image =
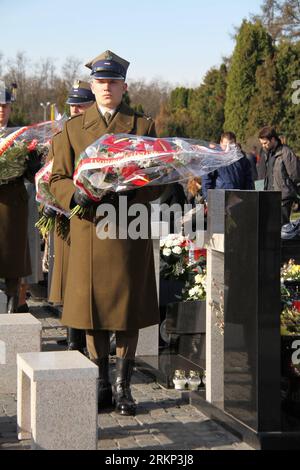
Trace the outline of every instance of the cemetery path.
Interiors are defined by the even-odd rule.
[[[113,411],[104,412],[98,415],[99,435],[98,450],[117,450],[121,449],[134,450],[142,449],[153,450],[251,450],[251,448],[229,432],[208,418],[188,403],[188,392],[183,393],[179,391],[164,389],[140,371],[135,370],[132,382],[132,393],[138,405],[137,415],[133,417],[121,417]],[[16,421],[17,405],[16,396],[1,393],[0,386],[0,450],[25,450],[30,448],[30,441],[17,441],[16,428]],[[63,344],[58,344],[56,340],[65,338],[66,330],[61,326],[55,309],[49,307],[47,303],[42,302],[29,302],[30,312],[41,321],[43,326],[42,345],[42,350],[62,350],[67,347]]]

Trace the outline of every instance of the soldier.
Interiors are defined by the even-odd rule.
[[[57,233],[57,229],[54,232],[54,264],[52,274],[50,294],[49,301],[58,304],[63,304],[65,286],[66,282],[69,253],[70,237],[64,238]],[[76,80],[75,81],[70,91],[66,102],[70,107],[70,111],[71,117],[77,114],[86,111],[95,101],[95,97],[91,90],[89,83],[84,81]],[[78,350],[84,352],[86,345],[84,330],[72,328],[68,328],[68,350]],[[52,145],[54,153],[56,146],[58,149],[60,142],[61,132],[53,138]],[[50,216],[56,216],[56,212],[47,206],[44,210],[44,214]],[[53,153],[51,149],[48,158],[49,162],[53,157]],[[62,215],[57,217],[61,219],[65,217]],[[67,218],[64,223],[68,223]]]
[[[18,296],[20,281],[22,277],[31,274],[31,270],[28,246],[27,233],[28,204],[27,199],[27,193],[24,184],[24,180],[23,176],[9,181],[2,180],[0,174],[0,218],[1,222],[0,227],[0,278],[5,278],[5,292],[7,296],[7,312],[12,313],[17,311],[18,303]],[[0,128],[6,128],[8,123],[11,111],[12,95],[6,88],[0,95]]]
[[[71,219],[70,227],[71,235],[71,245],[62,322],[69,326],[86,330],[87,345],[90,357],[99,367],[98,409],[112,405],[112,389],[109,379],[109,331],[116,331],[116,376],[113,390],[116,411],[123,415],[134,415],[136,407],[131,394],[130,385],[133,368],[139,329],[158,323],[159,315],[154,270],[152,240],[110,239],[100,240],[96,234],[94,219],[97,205],[84,196],[75,187],[72,179],[75,165],[81,152],[101,136],[108,133],[122,133],[151,136],[155,136],[155,126],[152,120],[136,112],[122,102],[122,98],[127,89],[125,79],[129,63],[110,51],[106,51],[87,64],[91,71],[91,87],[97,102],[83,114],[74,117],[66,123],[61,135],[61,145],[55,152],[50,188],[60,205],[68,211],[77,204],[90,209],[82,219],[76,216]],[[128,205],[138,202],[146,204],[160,195],[161,188],[144,188],[134,192],[128,191]],[[118,193],[111,193],[111,201],[117,208],[119,197]]]

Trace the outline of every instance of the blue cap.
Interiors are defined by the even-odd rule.
[[[95,101],[95,96],[92,92],[89,83],[84,81],[79,80],[75,80],[71,89],[68,95],[68,98],[66,102],[67,104],[72,105],[83,104],[93,102]]]
[[[91,69],[91,77],[98,79],[112,79],[125,80],[129,62],[123,59],[112,52],[108,50],[106,51],[90,61],[86,66]]]
[[[12,96],[10,92],[7,88],[1,88],[0,86],[0,104],[5,104],[10,103],[14,100],[12,100]]]

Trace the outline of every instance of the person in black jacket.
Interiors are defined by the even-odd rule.
[[[259,134],[259,139],[262,147],[262,151],[258,169],[259,178],[264,180],[264,190],[281,191],[282,195],[282,225],[289,223],[292,206],[294,201],[297,200],[297,185],[300,181],[300,159],[294,153],[290,147],[283,145],[274,127],[267,126],[262,129]]]
[[[202,190],[205,200],[207,200],[209,189],[231,189],[250,190],[254,189],[254,186],[250,164],[244,153],[242,158],[228,166],[219,169],[202,177]],[[221,135],[220,144],[225,150],[228,145],[237,145],[235,133],[231,132],[225,132]]]

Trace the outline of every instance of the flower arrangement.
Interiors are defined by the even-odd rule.
[[[52,136],[61,129],[63,121],[53,121],[45,122],[25,127],[14,129],[8,128],[2,131],[0,137],[0,184],[4,184],[8,181],[18,178],[24,174],[31,160],[36,164],[38,159],[38,163],[44,164]]]
[[[284,265],[281,270],[281,299],[282,303],[281,322],[281,335],[300,335],[300,295],[297,284],[300,284],[300,265],[296,264],[294,259],[290,259],[289,262]]]
[[[205,300],[206,298],[206,272],[204,267],[199,265],[191,271],[190,279],[186,283],[184,288],[182,291],[181,299],[184,301]]]
[[[299,281],[300,283],[300,265],[296,264],[294,259],[290,259],[288,263],[283,266],[281,270],[281,280],[283,284],[286,281]]]
[[[35,176],[36,194],[36,199],[39,203],[49,207],[55,211],[56,215],[52,216],[42,215],[35,226],[36,226],[44,239],[47,235],[55,226],[55,220],[58,234],[64,239],[68,236],[69,228],[69,219],[68,221],[69,214],[60,207],[55,198],[50,191],[49,186],[50,177],[52,172],[53,161],[46,163]]]
[[[171,234],[160,241],[160,274],[163,279],[168,280],[177,280],[184,281],[185,285],[178,300],[186,301],[199,300],[205,300],[206,296],[206,274],[205,270],[206,262],[206,250],[202,249],[194,249],[193,242],[186,237],[175,234]]]
[[[300,313],[298,309],[294,306],[289,306],[285,306],[281,314],[281,335],[300,335]]]
[[[163,279],[168,280],[178,280],[187,281],[187,269],[189,262],[189,241],[187,237],[181,236],[174,234],[170,234],[165,238],[160,240],[160,274]]]
[[[83,151],[78,158],[73,178],[75,185],[93,201],[100,201],[107,191],[125,191],[145,186],[167,184],[185,180],[211,172],[220,167],[227,166],[241,158],[242,154],[236,146],[230,146],[224,151],[219,145],[212,149],[207,142],[175,138],[156,138],[123,134],[112,135],[106,134],[97,140]],[[81,207],[75,207],[72,211],[71,216],[82,215]]]

